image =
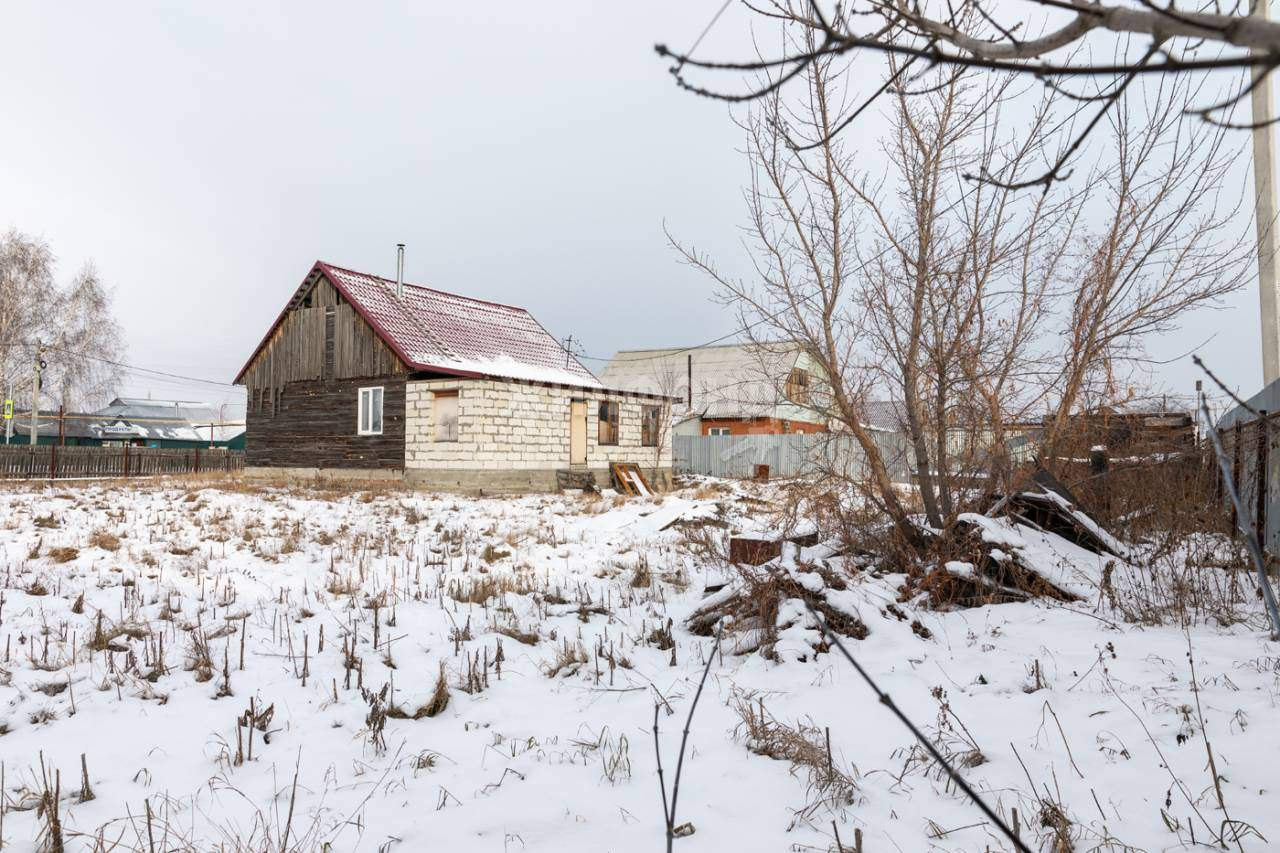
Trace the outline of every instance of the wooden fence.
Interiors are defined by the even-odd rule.
[[[1241,417],[1220,430],[1220,435],[1231,465],[1231,475],[1248,518],[1238,519],[1234,507],[1229,507],[1233,530],[1239,523],[1252,524],[1262,547],[1271,555],[1280,555],[1280,422],[1280,413],[1272,413],[1262,410],[1263,418]]]
[[[219,448],[165,449],[132,447],[0,445],[0,479],[114,478],[179,474],[240,471],[244,468],[244,452]]]

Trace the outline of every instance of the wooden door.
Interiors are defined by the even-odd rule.
[[[587,460],[587,402],[580,400],[572,400],[570,408],[570,465],[585,465]]]

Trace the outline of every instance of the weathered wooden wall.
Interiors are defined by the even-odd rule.
[[[249,466],[363,469],[403,469],[405,457],[405,378],[389,376],[375,378],[298,381],[287,383],[279,395],[275,412],[268,409],[248,411],[245,464]],[[364,436],[357,434],[358,400],[359,388],[379,385],[384,388],[382,435]]]
[[[309,291],[310,307],[303,307],[309,290],[305,287],[295,295],[288,313],[243,374],[250,411],[277,408],[281,393],[288,383],[300,381],[405,375],[408,369],[324,276],[320,275]]]

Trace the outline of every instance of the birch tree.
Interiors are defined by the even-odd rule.
[[[55,277],[56,259],[47,243],[13,230],[0,237],[0,362],[4,384],[23,405],[48,405],[56,402],[69,410],[98,406],[114,389],[122,373],[123,335],[112,311],[112,298],[91,262],[62,287]],[[33,369],[37,345],[41,345],[46,368],[38,394],[33,387]]]

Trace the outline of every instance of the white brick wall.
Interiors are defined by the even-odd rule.
[[[632,462],[647,468],[671,468],[670,430],[662,437],[661,455],[655,447],[641,447],[641,408],[656,401],[615,393],[489,380],[440,379],[408,382],[406,393],[406,469],[557,469],[569,467],[569,442],[570,402],[575,399],[587,400],[587,467],[604,468],[613,462]],[[435,391],[458,391],[458,441],[434,441],[433,396]],[[613,446],[598,445],[598,406],[601,399],[619,402],[619,445]]]

